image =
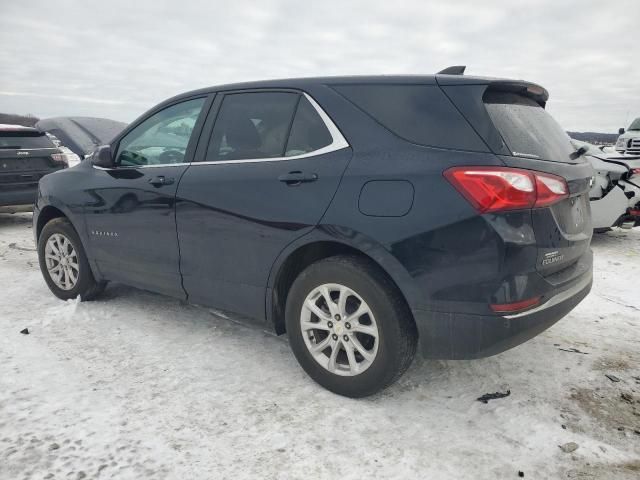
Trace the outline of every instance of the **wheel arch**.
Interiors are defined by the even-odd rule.
[[[302,241],[290,246],[279,256],[271,270],[266,297],[266,316],[268,324],[272,326],[278,335],[286,332],[284,313],[288,292],[293,282],[302,271],[312,263],[332,256],[349,254],[366,259],[391,281],[411,311],[414,300],[414,286],[409,274],[399,262],[386,250],[382,246],[368,239],[364,240],[358,235],[348,235],[351,241],[339,239],[332,235],[319,234],[311,234]],[[361,245],[369,247],[364,249]]]
[[[35,237],[37,242],[44,227],[48,222],[56,218],[65,218],[71,222],[69,218],[63,211],[56,207],[51,205],[47,205],[41,209],[37,217]]]

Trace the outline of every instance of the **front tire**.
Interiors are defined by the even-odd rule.
[[[54,218],[45,225],[38,240],[38,249],[39,263],[42,274],[49,288],[58,298],[66,300],[78,297],[82,300],[91,300],[103,292],[106,283],[96,281],[91,271],[83,246],[77,233],[69,221],[65,218]]]
[[[355,256],[340,255],[321,260],[307,267],[295,280],[288,295],[285,316],[287,330],[291,347],[302,368],[318,383],[334,393],[355,398],[371,395],[385,388],[397,380],[409,367],[416,351],[417,331],[409,309],[396,287],[380,269],[365,259]]]

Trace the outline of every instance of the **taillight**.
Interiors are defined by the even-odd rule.
[[[67,156],[63,153],[53,153],[55,154],[51,154],[51,157],[54,162],[59,164],[68,165],[68,163]]]
[[[564,178],[546,173],[507,167],[454,167],[445,171],[444,175],[447,179],[480,213],[484,213],[509,210],[526,209],[549,206],[568,197],[568,187]]]
[[[640,175],[640,168],[635,168],[631,169],[631,174],[630,176]]]
[[[535,207],[543,207],[551,205],[563,199],[568,197],[568,187],[564,178],[544,173],[532,172],[533,175],[536,181],[536,197]]]

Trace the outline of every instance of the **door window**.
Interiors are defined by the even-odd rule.
[[[206,98],[198,98],[170,106],[153,115],[129,132],[120,142],[116,158],[116,164],[120,166],[134,166],[161,165],[183,163],[185,159],[186,150],[197,120]]]
[[[260,92],[231,94],[225,96],[219,111],[211,137],[206,157],[206,161],[217,161],[284,157],[285,150],[295,110],[300,98],[300,94],[283,92]]]
[[[306,97],[302,96],[300,100],[293,123],[285,152],[285,156],[295,156],[305,154],[326,147],[332,143],[332,137],[328,129],[319,114]]]

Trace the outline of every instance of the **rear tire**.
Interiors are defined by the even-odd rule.
[[[39,263],[42,274],[49,288],[58,298],[66,300],[78,297],[84,301],[94,299],[103,292],[107,282],[97,282],[92,273],[83,246],[77,233],[69,221],[65,218],[54,218],[46,224],[43,228],[38,241],[38,249]]]
[[[379,392],[397,380],[411,364],[416,351],[417,331],[409,309],[397,288],[379,268],[365,259],[349,255],[342,255],[320,260],[307,267],[295,280],[288,294],[285,316],[286,325],[291,348],[299,363],[309,376],[322,386],[335,393],[354,398],[364,397]]]

